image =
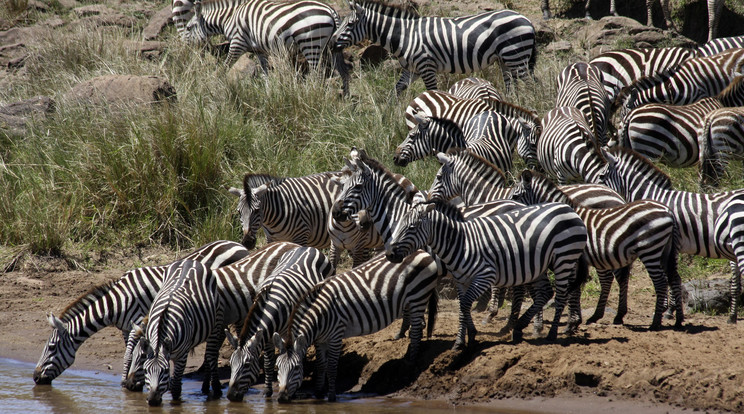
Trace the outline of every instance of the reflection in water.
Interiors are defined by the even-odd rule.
[[[33,364],[0,358],[0,412],[31,414],[46,413],[74,414],[79,413],[154,413],[199,413],[296,414],[384,414],[404,412],[414,414],[441,414],[454,412],[454,408],[385,398],[375,398],[353,399],[346,395],[339,396],[339,402],[330,404],[319,400],[302,400],[287,404],[279,404],[275,400],[265,399],[260,391],[252,390],[241,403],[233,403],[224,398],[209,402],[201,392],[201,381],[184,379],[182,402],[177,405],[171,402],[167,394],[161,407],[152,408],[147,405],[146,394],[126,391],[119,386],[120,375],[67,369],[65,374],[55,379],[52,385],[36,386],[32,380]],[[477,409],[458,408],[457,412],[485,412]]]

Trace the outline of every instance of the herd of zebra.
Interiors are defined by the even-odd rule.
[[[121,329],[126,346],[121,384],[134,391],[148,387],[147,403],[159,406],[166,391],[179,400],[187,355],[197,345],[206,341],[203,392],[215,398],[223,394],[217,371],[218,352],[225,338],[234,349],[227,398],[238,402],[259,377],[262,357],[266,396],[271,396],[277,379],[279,400],[290,400],[303,381],[303,361],[309,347],[315,345],[315,393],[336,400],[336,376],[343,338],[374,333],[403,318],[398,337],[410,336],[406,359],[415,362],[425,327],[431,336],[437,311],[437,287],[448,274],[454,279],[459,305],[459,328],[452,348],[462,350],[475,344],[477,331],[470,311],[475,300],[490,290],[490,317],[497,310],[505,288],[511,288],[512,308],[506,328],[517,343],[531,321],[539,333],[544,305],[555,293],[555,314],[546,339],[555,341],[564,307],[569,306],[568,335],[581,323],[580,295],[591,264],[597,271],[602,291],[590,324],[602,318],[613,279],[621,286],[615,323],[621,324],[627,311],[628,266],[640,258],[652,281],[657,298],[650,329],[660,329],[665,310],[683,327],[682,292],[677,266],[678,252],[732,261],[730,321],[734,323],[744,261],[744,190],[707,194],[673,190],[671,180],[652,161],[681,166],[700,164],[703,184],[716,186],[729,158],[744,158],[744,69],[744,36],[712,40],[700,48],[628,49],[606,52],[589,61],[570,64],[558,75],[556,107],[543,116],[507,101],[489,81],[471,77],[454,84],[447,92],[437,90],[435,72],[469,73],[499,59],[506,79],[528,75],[534,64],[534,35],[515,12],[507,11],[428,22],[403,9],[369,1],[351,4],[353,11],[341,24],[335,11],[323,5],[331,19],[313,26],[327,31],[322,44],[334,41],[333,53],[366,37],[389,48],[405,67],[395,90],[399,92],[420,75],[428,90],[415,97],[404,113],[409,134],[396,150],[392,162],[401,167],[429,155],[436,156],[441,165],[428,192],[419,190],[411,181],[354,147],[340,170],[290,178],[246,173],[241,187],[228,190],[238,198],[237,210],[243,230],[242,242],[215,241],[168,265],[138,268],[90,290],[65,308],[59,316],[47,315],[52,331],[33,375],[36,384],[49,384],[74,362],[76,351],[87,338],[109,325]],[[231,40],[229,62],[247,50],[259,53],[272,47],[254,36],[277,28],[255,28],[295,16],[290,8],[317,2],[275,3],[264,1],[204,0],[193,4],[175,0],[173,17],[184,38],[223,33]],[[478,42],[449,43],[447,36],[422,36],[424,28],[438,26],[441,33],[472,24],[476,33],[484,21],[506,19]],[[311,37],[294,39],[309,62],[324,52]],[[504,173],[512,171],[514,148],[529,168],[511,184]],[[342,250],[348,250],[353,262],[351,270],[336,274]],[[252,253],[261,227],[268,243]],[[525,292],[532,297],[532,305],[520,315]],[[619,108],[617,134],[611,122],[613,109]],[[303,18],[319,15],[302,11]]]

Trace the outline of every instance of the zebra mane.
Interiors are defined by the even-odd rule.
[[[447,151],[447,155],[455,156],[462,160],[467,166],[475,170],[482,171],[488,174],[496,174],[503,183],[506,183],[506,176],[500,168],[468,148],[452,148]]]
[[[744,88],[742,87],[744,84],[744,76],[736,76],[728,86],[716,96],[717,99],[723,102],[731,100],[737,100],[737,95],[741,94],[744,95]],[[741,98],[739,98],[739,102],[733,102],[737,105],[729,105],[727,102],[726,106],[741,106],[744,102],[741,102]]]
[[[673,185],[669,176],[661,170],[648,159],[630,148],[616,146],[607,150],[610,154],[626,160],[636,166],[641,170],[635,172],[642,174],[646,173],[659,180],[659,184],[662,189],[673,190]]]
[[[286,333],[283,338],[286,344],[291,344],[293,341],[293,328],[294,322],[300,310],[306,311],[312,303],[309,299],[312,295],[314,295],[327,284],[337,276],[332,276],[323,280],[314,286],[302,295],[293,306],[288,319]],[[303,305],[307,304],[307,306]]]
[[[112,280],[93,287],[67,306],[60,314],[60,319],[64,322],[68,322],[74,317],[90,308],[91,304],[104,297],[109,294],[113,287],[119,280]]]
[[[414,5],[408,2],[401,4],[394,4],[382,1],[370,0],[365,0],[354,3],[368,10],[377,13],[390,17],[402,19],[417,19],[421,17]]]
[[[621,106],[633,90],[641,91],[650,89],[665,82],[675,74],[681,65],[674,66],[650,75],[644,76],[636,79],[627,86],[622,89],[618,94],[612,106],[615,107]]]
[[[428,201],[424,203],[435,204],[435,210],[441,213],[447,217],[453,220],[458,221],[465,221],[464,215],[461,210],[457,207],[447,202],[439,200],[434,201]]]
[[[487,104],[496,112],[500,113],[501,115],[505,115],[510,112],[519,113],[530,121],[540,126],[540,121],[536,111],[508,102],[495,99],[491,98],[485,98]]]
[[[548,177],[540,172],[531,168],[530,170],[525,170],[522,174],[529,171],[532,177],[531,180],[533,183],[536,179],[541,182],[545,182],[546,187],[548,187],[548,190],[560,193],[564,200],[560,202],[566,203],[570,207],[575,209],[579,205],[569,198],[557,184]]]
[[[269,291],[268,287],[265,289],[261,289],[257,294],[254,289],[248,285],[251,296],[254,300],[245,318],[244,317],[244,322],[238,338],[239,343],[242,347],[249,338],[249,336],[255,334],[255,329],[249,327],[251,319],[257,310],[259,303],[263,303],[266,299],[267,293]]]
[[[244,187],[251,188],[255,188],[260,186],[269,182],[275,182],[279,184],[285,180],[285,178],[275,176],[267,174],[247,173],[244,177],[243,181]]]
[[[407,203],[411,203],[414,196],[418,191],[414,184],[413,189],[406,187],[407,183],[411,183],[410,180],[399,180],[394,173],[389,170],[379,161],[366,155],[366,153],[360,153],[359,159],[367,165],[371,169],[377,173],[383,175],[387,179],[393,182],[403,191],[406,196],[405,200]]]

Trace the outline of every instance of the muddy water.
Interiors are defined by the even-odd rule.
[[[275,401],[266,399],[257,391],[248,394],[242,403],[232,403],[223,398],[210,402],[200,393],[201,381],[185,379],[181,404],[172,404],[166,394],[163,407],[148,407],[144,393],[125,392],[119,385],[120,376],[92,371],[67,370],[49,386],[35,386],[32,379],[33,364],[0,358],[0,412],[29,414],[36,413],[57,413],[64,414],[91,413],[148,413],[159,412],[182,413],[206,413],[325,414],[376,414],[389,413],[426,414],[465,413],[484,413],[483,409],[454,408],[422,402],[414,402],[384,398],[353,398],[348,395],[341,395],[338,403],[331,404],[313,400],[296,401],[290,404],[279,404]],[[523,411],[491,409],[487,412],[511,413],[527,413]]]

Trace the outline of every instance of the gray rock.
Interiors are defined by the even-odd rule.
[[[545,51],[553,53],[560,52],[571,52],[573,47],[569,41],[557,41],[549,44],[545,47]]]
[[[158,59],[161,55],[163,50],[165,49],[166,43],[157,41],[134,41],[126,40],[123,45],[128,52],[149,60],[153,60]]]
[[[228,79],[232,81],[239,81],[244,78],[249,78],[257,76],[263,72],[258,62],[251,58],[250,54],[242,54],[229,70],[227,74]]]
[[[153,40],[159,36],[168,24],[172,22],[172,18],[171,5],[168,5],[160,10],[151,17],[147,25],[143,30],[143,36],[145,40]]]
[[[0,113],[7,115],[22,117],[37,114],[45,115],[54,112],[55,108],[55,102],[53,99],[46,96],[39,96],[22,101],[16,102],[0,107]]]
[[[176,101],[176,92],[172,85],[165,79],[155,76],[110,75],[95,78],[77,85],[65,95],[66,100],[71,100],[97,104],[147,104],[165,101]]]
[[[721,314],[728,314],[730,306],[730,279],[693,280],[688,282],[683,285],[687,295],[686,306],[686,311],[696,310]]]

